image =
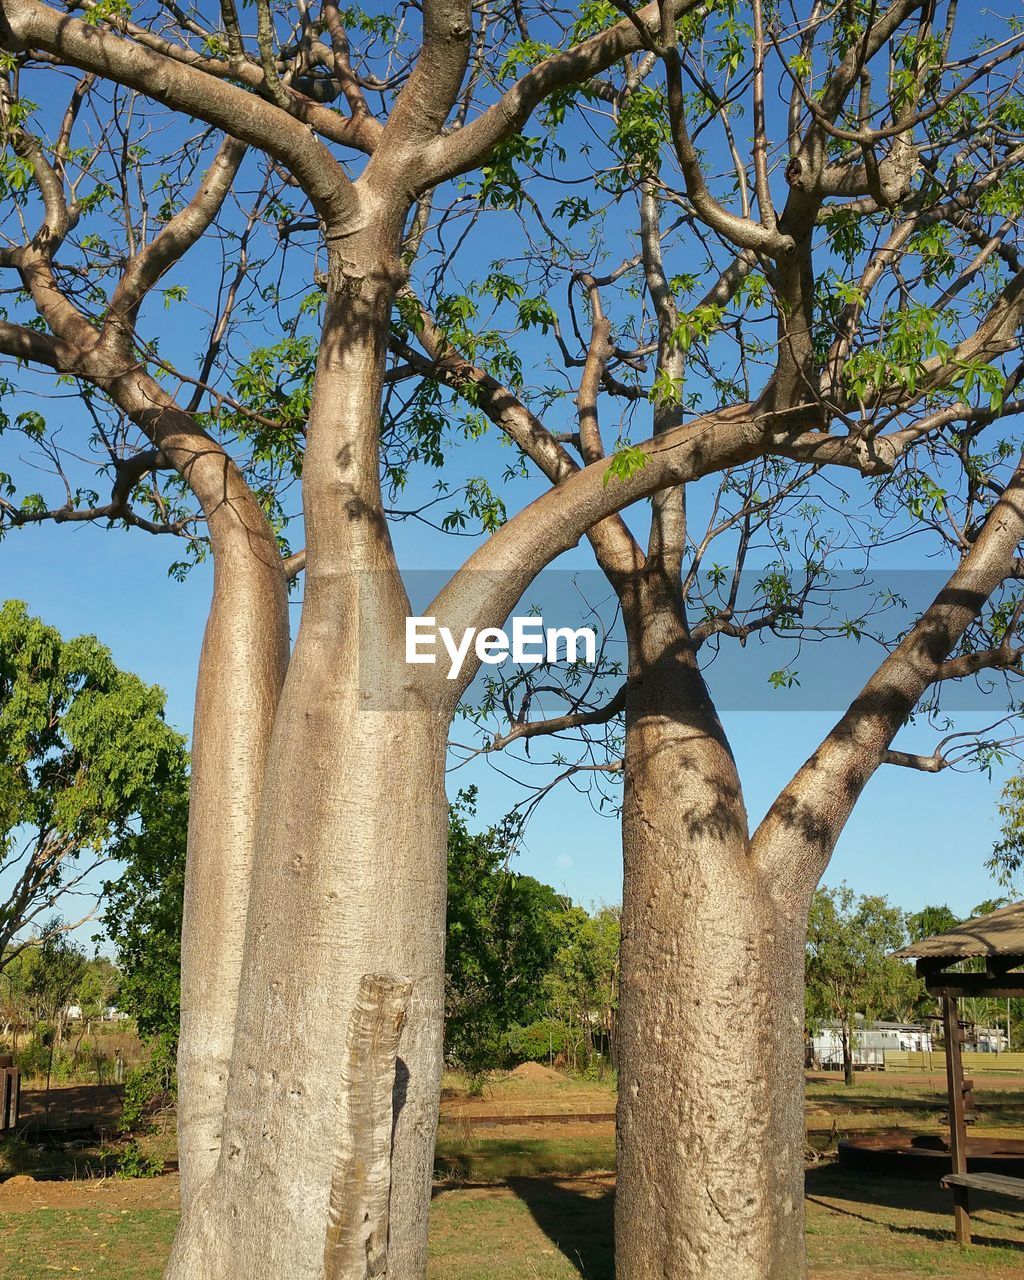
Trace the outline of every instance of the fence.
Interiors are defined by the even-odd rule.
[[[966,1052],[962,1055],[964,1071],[968,1074],[999,1073],[1024,1073],[1024,1052],[984,1053]],[[886,1071],[920,1071],[932,1073],[945,1071],[945,1051],[941,1049],[921,1052],[885,1050],[884,1063]]]

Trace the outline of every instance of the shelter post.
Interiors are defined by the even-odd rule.
[[[966,1173],[966,1134],[961,1047],[961,1034],[956,997],[944,991],[942,998],[946,1058],[952,1168],[954,1174]],[[968,1199],[969,1193],[967,1187],[954,1185],[952,1189],[954,1200],[954,1217],[955,1233],[958,1243],[967,1244],[971,1243],[971,1234]]]

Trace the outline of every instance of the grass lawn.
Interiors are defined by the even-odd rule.
[[[607,1113],[614,1098],[608,1085],[496,1079],[473,1097],[457,1082],[447,1081],[446,1115],[438,1143],[438,1177],[432,1215],[430,1280],[611,1280],[614,1140],[608,1124],[538,1122],[495,1129],[473,1125],[473,1112],[498,1114]],[[950,1199],[935,1184],[852,1176],[827,1159],[809,1169],[807,1177],[808,1247],[813,1280],[893,1280],[897,1277],[932,1277],[938,1280],[1024,1280],[1024,1220],[1019,1203],[978,1197],[973,1218],[976,1244],[963,1250],[953,1242]],[[177,1180],[173,1175],[156,1179],[38,1182],[18,1177],[0,1185],[0,1280],[96,1277],[100,1280],[158,1280],[176,1220]],[[890,1128],[897,1123],[928,1129],[938,1127],[942,1100],[937,1084],[902,1083],[871,1077],[847,1092],[840,1083],[812,1084],[807,1092],[810,1131]],[[982,1116],[978,1131],[1024,1130],[1024,1091],[997,1089],[979,1096]]]
[[[808,1244],[813,1280],[863,1280],[893,1277],[932,1277],[938,1280],[1023,1280],[1024,1240],[1020,1218],[992,1205],[979,1209],[974,1219],[978,1243],[963,1250],[952,1241],[948,1200],[931,1185],[896,1181],[884,1184],[846,1176],[834,1167],[813,1170],[808,1180]],[[432,1217],[430,1280],[611,1280],[611,1177],[598,1175],[585,1178],[516,1178],[491,1186],[438,1187]],[[158,1280],[175,1223],[176,1179],[167,1177],[145,1184],[150,1203],[123,1205],[122,1198],[133,1199],[134,1186],[109,1181],[77,1185],[59,1207],[13,1207],[3,1203],[11,1197],[0,1192],[0,1275],[5,1280],[49,1280],[82,1276],[106,1280]],[[44,1197],[47,1189],[36,1183],[37,1194]]]
[[[93,1277],[104,1280],[159,1280],[177,1218],[175,1207],[156,1210],[121,1210],[104,1208],[46,1209],[1,1215],[0,1224],[0,1275],[5,1280],[52,1280],[56,1277]]]

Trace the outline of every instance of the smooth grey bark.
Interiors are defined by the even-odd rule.
[[[446,803],[443,776],[447,709],[416,685],[418,669],[404,664],[404,626],[409,607],[381,511],[377,424],[390,310],[400,270],[391,250],[399,241],[401,212],[368,208],[367,232],[331,252],[325,321],[309,422],[303,479],[308,554],[302,620],[277,711],[263,782],[236,1027],[219,1162],[216,1171],[179,1231],[167,1276],[203,1280],[260,1275],[270,1280],[319,1280],[323,1273],[330,1193],[336,1170],[336,1132],[325,1120],[339,1113],[345,1040],[364,974],[401,973],[413,988],[397,1054],[389,1271],[410,1279],[425,1273],[427,1220],[442,1058]]]
[[[289,658],[287,589],[276,540],[262,509],[227,455],[133,361],[125,348],[114,365],[128,365],[130,372],[102,379],[113,400],[149,434],[164,455],[186,478],[203,505],[213,552],[213,593],[200,658],[194,716],[186,882],[182,933],[181,1022],[178,1052],[178,1131],[182,1205],[185,1210],[217,1166],[234,1034],[259,806],[275,713]],[[111,364],[110,352],[99,356],[101,370]]]
[[[436,1113],[440,1087],[444,902],[442,876],[446,811],[443,788],[444,734],[432,713],[367,711],[358,687],[339,688],[323,681],[324,666],[303,652],[300,635],[268,768],[268,791],[277,798],[264,806],[250,905],[250,925],[220,1162],[193,1213],[185,1219],[167,1275],[206,1279],[255,1275],[298,1280],[321,1277],[336,1153],[335,1132],[326,1119],[338,1114],[345,1036],[362,977],[371,963],[406,973],[414,992],[399,1048],[391,1268],[396,1276],[422,1275]]]
[[[192,744],[192,776],[181,958],[181,1017],[178,1053],[178,1144],[182,1199],[184,1206],[212,1174],[219,1158],[221,1129],[234,1034],[258,807],[274,712],[288,657],[287,594],[271,536],[263,542],[274,561],[254,558],[250,545],[215,551],[213,596],[200,658]]]
[[[616,1273],[619,1280],[701,1280],[726,1275],[742,1280],[797,1280],[804,1275],[802,1164],[804,1135],[802,1065],[804,919],[801,907],[776,900],[777,887],[759,871],[751,847],[736,766],[701,678],[673,588],[649,571],[622,593],[631,654],[627,691],[623,844],[624,857],[617,1130]]]

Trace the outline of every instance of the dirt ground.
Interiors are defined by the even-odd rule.
[[[936,1187],[896,1181],[870,1183],[847,1177],[833,1167],[813,1170],[808,1177],[808,1239],[811,1280],[1024,1280],[1024,1242],[1019,1215],[979,1205],[974,1217],[977,1245],[961,1251],[952,1242],[948,1200]],[[574,1280],[611,1280],[613,1175],[593,1174],[576,1177],[516,1177],[492,1185],[438,1184],[432,1214],[430,1280]],[[157,1280],[173,1234],[180,1188],[176,1174],[151,1179],[127,1180],[38,1181],[17,1175],[0,1184],[0,1275],[6,1280],[42,1280],[54,1273],[71,1280],[71,1272],[109,1280]]]
[[[439,1169],[445,1171],[435,1190],[429,1280],[577,1280],[610,1280],[613,1175],[593,1171],[610,1168],[614,1159],[613,1092],[610,1081],[586,1081],[553,1073],[542,1065],[490,1078],[479,1092],[464,1080],[446,1078]],[[851,1176],[827,1159],[807,1169],[808,1246],[813,1280],[1024,1280],[1024,1216],[1019,1205],[981,1202],[976,1210],[976,1247],[960,1252],[952,1241],[949,1198],[935,1185]],[[157,1280],[176,1221],[179,1187],[177,1174],[131,1181],[108,1176],[53,1182],[17,1174],[0,1183],[0,1279],[41,1280],[62,1268],[74,1240],[96,1242],[81,1270],[102,1280]],[[854,1090],[846,1092],[833,1074],[814,1074],[808,1130],[833,1131],[904,1123],[925,1130],[939,1126],[945,1080],[938,1074],[859,1074]],[[77,1128],[89,1123],[113,1130],[121,1110],[120,1090],[103,1085],[52,1090],[49,1122]],[[985,1127],[1008,1125],[1020,1132],[1024,1076],[978,1076],[979,1103]],[[23,1096],[22,1117],[41,1124],[45,1098],[36,1090]]]
[[[0,1215],[28,1212],[40,1209],[68,1210],[95,1209],[178,1208],[179,1181],[176,1173],[156,1178],[140,1179],[100,1178],[78,1180],[36,1180],[29,1176],[15,1175],[0,1182]]]

